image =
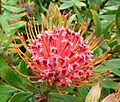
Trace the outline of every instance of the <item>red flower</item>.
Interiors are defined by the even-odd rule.
[[[25,26],[28,38],[29,44],[26,44],[23,34],[21,36],[19,33],[19,37],[24,47],[26,48],[30,55],[30,58],[25,55],[19,48],[16,43],[15,45],[15,49],[16,47],[18,53],[23,60],[28,63],[28,67],[35,76],[29,76],[23,75],[26,77],[32,82],[36,83],[37,82],[42,82],[47,81],[49,84],[51,86],[55,84],[59,92],[62,94],[59,89],[60,88],[58,87],[63,88],[67,86],[76,87],[80,87],[86,85],[90,85],[92,81],[93,82],[98,79],[99,76],[103,76],[109,73],[111,71],[109,70],[105,71],[107,72],[101,73],[93,74],[94,71],[102,65],[104,60],[110,56],[110,54],[108,54],[109,50],[108,50],[103,54],[102,55],[95,58],[92,53],[94,50],[98,48],[102,44],[98,44],[102,38],[102,36],[95,38],[91,40],[92,37],[95,32],[94,30],[85,40],[82,36],[85,32],[86,31],[89,24],[83,29],[81,33],[78,33],[71,30],[67,28],[61,27],[63,28],[53,28],[52,30],[44,31],[43,27],[42,30],[41,34],[37,37],[36,38],[33,32],[40,33],[36,31],[36,27],[34,31],[33,31],[31,23],[30,25],[29,23],[28,27],[28,31],[26,27]],[[36,81],[31,81],[31,78],[38,78],[38,80]],[[19,73],[24,75],[17,70],[16,70]],[[30,36],[28,34],[29,32]]]
[[[36,68],[38,70],[42,70],[42,72],[35,72],[38,76],[40,76],[39,82],[44,82],[42,81],[48,80],[50,85],[51,85],[54,83],[61,87],[64,87],[73,83],[74,80],[81,80],[85,79],[89,77],[93,71],[93,66],[88,64],[93,61],[93,56],[90,50],[90,47],[82,37],[77,33],[66,28],[60,28],[58,29],[54,29],[48,32],[49,31],[45,31],[44,34],[33,41],[33,44],[29,44],[29,50],[31,57],[32,61],[37,64],[37,66],[34,64],[29,66],[29,64],[28,63],[28,67]],[[32,72],[34,73],[34,71]],[[37,67],[38,66],[40,67]]]

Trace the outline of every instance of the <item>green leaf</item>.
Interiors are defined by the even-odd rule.
[[[84,6],[86,6],[86,4],[77,0],[71,0],[75,6],[79,7]]]
[[[119,69],[112,69],[112,72],[116,75],[120,76],[120,66]]]
[[[3,68],[7,68],[8,66],[6,62],[0,57],[0,75]]]
[[[0,85],[0,102],[8,102],[8,100],[14,92],[15,92],[19,90],[17,89],[16,88],[9,85],[7,85],[3,84],[5,85]]]
[[[28,83],[24,84],[24,85],[26,89],[27,90],[34,93],[39,93],[39,91],[36,87],[36,86],[30,83]]]
[[[70,18],[68,22],[68,27],[70,27],[73,20],[75,19],[76,15],[77,14],[73,14]]]
[[[37,5],[38,5],[39,9],[44,11],[48,10],[42,5],[42,0],[35,0]]]
[[[94,4],[96,0],[88,0],[88,3],[90,6]]]
[[[20,13],[22,14],[11,15],[5,18],[7,18],[7,20],[15,20],[20,18],[26,15],[26,13]]]
[[[106,6],[105,9],[108,10],[112,11],[113,10],[117,10],[119,6],[120,5],[108,5],[110,6]]]
[[[25,25],[23,24],[27,23],[25,21],[21,21],[16,23],[10,25],[10,26],[12,30],[17,29],[23,26]]]
[[[99,9],[103,1],[104,0],[96,0],[95,4],[96,2],[96,8]]]
[[[99,16],[97,12],[98,11],[96,11],[93,9],[91,9],[92,15],[93,15],[93,19],[95,26],[96,34],[95,32],[96,36],[101,36],[101,24]]]
[[[111,2],[118,5],[119,3],[120,5],[120,0],[115,0],[113,1]]]
[[[115,17],[115,15],[101,15],[99,16],[101,19],[108,20],[113,20]]]
[[[101,67],[95,70],[95,73],[99,72],[103,72],[109,69],[105,66],[101,66]]]
[[[13,12],[17,12],[18,13],[25,10],[23,9],[25,8],[21,8],[10,6],[2,5],[2,7],[9,11]]]
[[[40,14],[39,13],[39,9],[37,5],[36,9],[36,13],[35,11],[36,15],[37,23],[40,24],[42,24],[42,20]]]
[[[76,14],[79,22],[82,22],[83,21],[83,17],[82,16],[78,10],[76,6],[73,6],[74,11]]]
[[[111,93],[111,89],[105,88],[103,86],[102,90],[102,94],[103,93],[107,95]]]
[[[20,102],[27,102],[29,98],[31,98],[33,95],[33,93],[27,92],[20,92],[12,96],[8,102],[17,102],[15,101]]]
[[[62,96],[58,93],[50,92],[49,94],[48,92],[49,101],[52,102],[81,102],[79,98],[78,97],[74,97],[69,95],[65,96]]]
[[[120,59],[116,58],[117,59],[113,59],[106,61],[108,62],[104,63],[108,65],[109,63],[109,66],[116,68],[120,68]]]
[[[37,92],[38,91],[35,86],[36,85],[31,84],[27,79],[26,77],[19,75],[19,77],[23,83],[26,90],[29,90],[31,92]],[[18,70],[22,73],[26,75],[31,75],[31,73],[27,67],[27,64],[22,60],[19,65]]]
[[[19,65],[19,71],[22,73],[27,75],[28,73],[27,64],[22,60]]]
[[[22,90],[26,90],[25,89],[23,85],[22,82],[15,72],[11,69],[9,68],[4,68],[2,71],[2,75],[4,80],[10,85]]]
[[[73,3],[71,1],[67,1],[65,2],[62,4],[61,4],[59,9],[61,10],[69,8],[73,6]]]
[[[9,26],[8,22],[6,18],[6,17],[9,15],[4,12],[3,15],[0,16],[0,22],[2,26],[2,29],[6,32],[4,33],[8,33],[9,34],[11,30],[11,28]]]
[[[20,0],[8,0],[6,4],[7,5],[14,5]]]
[[[109,33],[112,29],[114,22],[114,20],[110,22],[104,22],[106,23],[101,22],[104,24],[101,24],[101,27],[103,27],[102,35],[103,33],[105,36],[104,35],[105,39],[111,39],[110,33]],[[105,19],[105,21],[106,21],[106,20]]]
[[[106,81],[101,83],[102,86],[106,88],[109,88],[116,89],[116,88],[118,85],[118,83],[111,80],[106,79]]]
[[[18,90],[16,89],[15,88],[8,85],[0,85],[0,94],[11,94],[15,92],[16,91]]]
[[[105,63],[106,67],[111,68],[113,73],[119,76],[120,76],[120,59],[112,59],[110,60],[109,60]]]
[[[2,94],[0,94],[0,102],[8,102],[9,96],[10,98],[10,95]]]
[[[86,100],[85,99],[88,93],[88,89],[85,87],[82,87],[78,88],[78,90],[82,99],[82,100]]]

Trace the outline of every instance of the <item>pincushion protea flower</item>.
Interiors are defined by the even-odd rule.
[[[15,47],[19,55],[28,65],[28,67],[34,75],[35,76],[30,76],[24,75],[29,80],[34,83],[44,82],[47,81],[51,87],[54,84],[61,95],[67,95],[67,91],[65,94],[61,93],[60,88],[63,88],[67,86],[76,87],[80,87],[86,85],[90,85],[95,81],[101,76],[105,76],[107,74],[111,72],[111,70],[108,70],[104,72],[98,73],[93,73],[96,69],[103,65],[104,60],[108,58],[111,55],[107,53],[110,51],[108,50],[101,55],[95,58],[92,53],[92,52],[104,43],[100,44],[99,43],[103,36],[101,36],[97,38],[91,39],[95,32],[96,31],[92,31],[92,32],[85,40],[82,36],[86,31],[89,25],[89,22],[87,25],[84,21],[81,26],[80,31],[79,33],[64,27],[56,28],[53,27],[51,30],[46,30],[45,32],[45,28],[43,24],[42,25],[42,30],[40,34],[39,25],[31,24],[25,25],[26,32],[28,39],[29,44],[27,44],[24,38],[24,34],[18,34],[19,38],[26,49],[30,55],[30,57],[26,56],[19,48],[17,44],[15,44]],[[33,81],[30,79],[34,78],[38,79],[37,81]],[[21,73],[14,67],[15,70],[22,75],[24,74]]]
[[[52,87],[53,82],[54,83],[61,87],[66,87],[64,86],[69,85],[73,82],[72,81],[85,79],[89,77],[93,71],[93,66],[88,64],[93,60],[93,55],[91,54],[90,47],[86,42],[80,35],[79,37],[79,33],[77,33],[66,28],[60,28],[58,29],[54,29],[48,32],[48,31],[43,32],[44,34],[37,39],[33,41],[33,44],[29,44],[29,50],[31,57],[32,61],[37,64],[38,67],[37,68],[39,67],[38,72],[39,73],[35,72],[37,74],[40,76],[40,79],[37,81],[41,82],[47,80]],[[31,64],[28,64],[28,67],[36,68],[36,66],[37,65],[29,63]],[[34,74],[34,70],[33,72]],[[41,74],[40,72],[41,70]]]

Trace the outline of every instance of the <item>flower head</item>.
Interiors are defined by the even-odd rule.
[[[42,25],[42,30],[40,33],[39,26],[40,25],[33,24],[33,27],[29,22],[28,27],[26,24],[25,26],[26,32],[28,39],[29,44],[26,44],[26,42],[23,34],[19,34],[19,38],[26,49],[30,55],[30,57],[29,57],[22,52],[17,45],[16,43],[15,46],[16,50],[17,48],[17,52],[22,59],[28,64],[28,67],[34,75],[35,76],[28,76],[24,75],[29,80],[34,83],[43,82],[48,82],[50,86],[55,85],[59,92],[62,94],[59,89],[59,88],[63,88],[67,86],[76,87],[80,87],[85,85],[89,85],[96,80],[101,76],[105,76],[107,74],[112,70],[108,70],[104,72],[94,74],[94,71],[98,68],[103,65],[103,61],[108,58],[111,55],[107,53],[110,51],[108,50],[100,56],[96,57],[93,56],[93,51],[95,50],[105,42],[99,44],[99,43],[103,36],[96,38],[94,36],[93,40],[92,37],[96,31],[92,31],[90,35],[86,38],[82,37],[85,32],[86,32],[89,25],[89,22],[88,24],[84,22],[81,24],[80,31],[82,32],[76,32],[66,27],[62,27],[54,28],[54,27],[50,30],[43,31],[45,30],[44,25]],[[39,80],[35,81],[32,81],[31,78],[36,78]],[[23,75],[22,73],[16,70],[18,72]]]
[[[92,64],[90,64],[93,60],[93,56],[90,50],[90,47],[82,37],[77,33],[66,28],[62,28],[56,29],[55,28],[52,30],[43,32],[44,34],[33,41],[33,44],[29,44],[29,51],[32,61],[37,65],[29,63],[31,64],[29,65],[28,63],[28,67],[36,68],[38,71],[39,69],[42,71],[35,72],[33,69],[33,73],[41,77],[40,78],[38,81],[41,82],[47,80],[48,80],[50,85],[51,85],[54,83],[61,87],[64,87],[73,83],[73,81],[78,80],[83,80],[89,77],[93,71],[93,67]]]

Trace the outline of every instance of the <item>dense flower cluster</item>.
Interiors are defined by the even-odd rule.
[[[38,37],[38,39],[33,40],[33,44],[29,44],[29,50],[31,57],[32,61],[38,65],[32,64],[28,64],[28,67],[36,68],[38,71],[40,68],[41,72],[34,72],[33,70],[33,73],[37,74],[41,78],[37,81],[42,82],[48,80],[50,85],[52,85],[54,83],[61,87],[66,87],[64,86],[69,85],[74,81],[80,79],[78,80],[83,80],[87,78],[91,75],[93,66],[88,64],[93,60],[93,56],[90,50],[90,47],[82,37],[77,33],[66,28],[61,28],[57,29],[54,29],[50,31],[45,31],[43,36]]]
[[[104,76],[112,71],[108,69],[108,70],[104,72],[94,73],[96,74],[92,73],[103,64],[104,60],[108,58],[110,55],[108,50],[101,55],[97,57],[94,57],[92,53],[95,50],[105,42],[99,43],[103,36],[93,38],[95,31],[92,31],[90,35],[86,38],[84,39],[82,36],[87,30],[89,23],[87,24],[83,22],[80,29],[82,31],[78,33],[74,31],[64,27],[56,28],[51,29],[53,30],[48,30],[44,31],[44,25],[42,25],[42,30],[40,33],[39,25],[33,25],[29,23],[27,26],[25,25],[26,34],[28,39],[26,41],[23,33],[19,34],[18,33],[19,39],[20,39],[22,44],[29,54],[30,55],[29,57],[20,50],[19,46],[18,46],[15,41],[15,48],[20,57],[27,63],[30,70],[34,75],[35,76],[29,76],[25,75],[20,72],[14,67],[15,70],[22,75],[26,77],[30,82],[34,83],[45,82],[49,83],[50,86],[55,85],[60,94],[63,95],[60,90],[59,88],[63,88],[67,86],[76,87],[80,87],[86,85],[90,85],[100,78],[100,76]],[[32,80],[32,79],[36,79],[37,80]]]

